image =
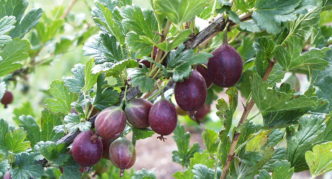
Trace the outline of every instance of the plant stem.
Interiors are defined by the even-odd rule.
[[[166,23],[166,24],[161,35],[161,39],[160,42],[161,42],[165,41],[168,33],[171,26],[171,21],[168,20]],[[163,52],[159,47],[157,53],[155,60],[158,63],[163,60],[162,56]],[[154,64],[152,64],[152,68],[149,74],[150,77],[153,76],[158,67]]]
[[[224,33],[223,36],[223,44],[228,44],[228,36],[227,38],[228,28],[230,23],[228,22],[227,22],[223,32]]]
[[[240,134],[239,132],[235,132],[230,148],[229,152],[228,152],[226,164],[224,165],[220,179],[225,179],[226,177],[232,161],[235,155],[235,151],[237,144],[239,140]],[[246,105],[243,112],[237,127],[238,128],[244,123],[253,107],[255,103],[253,99],[250,99],[250,100]],[[271,60],[267,69],[266,70],[262,79],[265,81],[267,80],[275,64],[275,60]]]
[[[125,89],[123,98],[121,102],[120,107],[123,108],[125,104],[127,99],[126,100],[127,94],[128,85],[126,83],[125,85]]]
[[[74,6],[76,4],[77,0],[72,0],[70,4],[63,15],[62,14],[61,18],[64,19],[67,17]]]

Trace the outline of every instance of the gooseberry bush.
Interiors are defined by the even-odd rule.
[[[0,99],[6,111],[17,98],[11,91],[20,85],[22,94],[29,94],[29,78],[41,66],[52,65],[53,60],[59,58],[75,46],[82,49],[85,56],[90,59],[85,63],[73,65],[71,76],[51,82],[41,103],[44,108],[40,114],[36,114],[32,103],[27,102],[14,109],[12,124],[0,113],[0,173],[3,178],[25,179],[34,178],[124,178],[145,179],[156,178],[156,171],[140,170],[134,171],[131,167],[135,164],[137,141],[154,137],[162,149],[165,140],[174,140],[178,149],[172,152],[172,161],[183,166],[182,170],[168,175],[177,179],[254,178],[286,179],[301,171],[309,170],[313,178],[332,170],[332,124],[331,120],[332,88],[332,25],[332,1],[326,0],[150,0],[144,8],[129,0],[96,0],[91,10],[92,24],[70,12],[77,0],[72,1],[68,7],[55,7],[51,12],[30,8],[27,0],[0,0]],[[187,127],[189,118],[197,128],[201,128],[203,144],[191,143]],[[70,39],[66,34],[72,34]]]

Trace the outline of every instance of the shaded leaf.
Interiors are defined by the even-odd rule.
[[[70,92],[66,87],[62,81],[53,81],[48,91],[52,97],[53,98],[47,98],[45,101],[45,103],[48,109],[53,112],[58,113],[68,114],[71,110],[71,103],[75,101],[77,97],[76,96],[76,95]]]
[[[22,153],[21,153],[17,155],[16,154],[14,163],[12,165],[11,174],[14,179],[18,179],[36,177],[40,177],[43,173],[43,169],[41,165],[35,161],[36,154]]]

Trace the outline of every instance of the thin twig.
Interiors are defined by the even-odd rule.
[[[233,138],[229,151],[227,157],[226,164],[224,165],[220,179],[225,179],[226,177],[232,161],[235,155],[235,151],[237,144],[239,140],[240,134],[239,132],[235,132]],[[237,127],[238,128],[244,123],[253,107],[255,103],[253,99],[251,99],[244,108],[244,110],[241,117]],[[262,79],[265,81],[267,80],[275,64],[275,61],[273,60],[272,59],[269,63],[269,65],[266,70]]]
[[[77,0],[72,0],[70,4],[63,15],[62,14],[61,18],[64,19],[67,17],[74,6],[76,4]]]

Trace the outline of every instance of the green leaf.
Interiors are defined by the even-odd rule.
[[[326,127],[324,123],[324,118],[320,117],[322,116],[309,115],[304,117],[300,119],[299,124],[298,130],[292,135],[288,130],[287,137],[287,141],[288,159],[294,167],[296,171],[300,171],[305,170],[308,168],[306,163],[305,160],[305,156],[304,156],[306,151],[311,150],[312,146],[321,140],[320,136],[324,131]]]
[[[63,26],[64,24],[64,20],[62,19],[56,19],[54,20],[47,18],[45,14],[43,16],[43,21],[38,23],[35,28],[36,30],[35,34],[34,34],[37,38],[40,46],[44,45],[49,41],[55,38],[55,37],[60,30]]]
[[[46,141],[54,141],[60,138],[64,134],[58,133],[56,133],[53,128],[58,125],[62,124],[63,118],[64,116],[60,114],[54,113],[51,112],[47,110],[43,110],[42,112],[41,119],[41,140]]]
[[[272,179],[291,179],[293,175],[294,171],[294,168],[292,168],[290,163],[287,161],[279,162],[282,163],[274,167],[272,174]]]
[[[194,166],[192,170],[195,179],[214,179],[215,177],[215,169],[208,168],[207,166],[201,164],[198,164],[194,165]],[[220,168],[218,171],[217,169],[217,175],[216,173],[217,178],[219,178],[221,174]]]
[[[136,141],[137,140],[144,139],[152,136],[155,133],[151,130],[145,129],[132,128],[134,137]]]
[[[27,33],[34,27],[35,27],[39,20],[42,15],[43,12],[41,8],[37,9],[35,9],[28,12],[20,22],[18,22],[15,28],[10,34],[13,38],[21,38]]]
[[[315,70],[324,70],[328,65],[328,60],[327,62],[324,58],[326,57],[326,52],[331,49],[329,48],[325,48],[321,49],[313,49],[302,54],[298,57],[293,60],[292,61],[290,69],[293,71],[300,72],[309,72]]]
[[[138,66],[138,64],[136,60],[130,59],[126,59],[116,63],[108,62],[107,62],[100,64],[95,65],[92,69],[92,71],[94,74],[102,72],[106,72],[107,76],[117,76],[121,75],[124,70],[128,68],[133,68]]]
[[[64,119],[64,124],[62,125],[56,126],[55,130],[58,132],[56,133],[68,131],[70,132],[74,132],[78,130],[83,131],[85,131],[90,130],[91,126],[91,122],[87,121],[81,121],[81,119],[79,115],[74,113],[69,113],[71,114],[66,115]]]
[[[194,176],[191,170],[187,170],[183,172],[177,171],[179,172],[177,172],[173,175],[175,179],[190,179],[194,178]]]
[[[73,41],[71,39],[67,38],[61,38],[59,42],[57,42],[55,47],[54,54],[57,55],[63,54],[67,52],[70,48],[73,43]]]
[[[129,69],[128,72],[128,76],[131,80],[130,83],[131,83],[133,87],[137,87],[139,88],[141,92],[148,92],[154,89],[155,80],[148,76],[149,74],[149,70],[146,68],[137,68],[133,69]]]
[[[262,31],[258,25],[254,20],[247,20],[249,21],[240,22],[240,27],[242,30],[246,30],[250,32],[258,32]]]
[[[105,62],[110,62],[114,63],[123,60],[127,57],[127,53],[124,48],[123,49],[117,41],[115,37],[107,34],[99,34],[101,35],[92,36],[86,43],[83,49],[84,51],[84,55],[90,56],[94,58],[96,64],[101,64]]]
[[[7,123],[2,119],[0,119],[0,151],[6,152],[6,153],[10,152],[17,153],[22,152],[26,150],[30,147],[30,143],[27,141],[25,141],[27,135],[24,130],[20,129],[14,130],[10,130],[10,129]]]
[[[25,141],[25,140],[27,136],[26,132],[20,129],[18,129],[13,131],[12,131],[6,134],[5,138],[7,139],[3,142],[5,142],[4,144],[7,150],[12,152],[17,153],[22,152],[26,150],[30,147],[30,143],[27,141]]]
[[[120,97],[119,93],[112,88],[105,88],[106,85],[107,87],[107,81],[106,81],[104,76],[103,75],[99,75],[97,82],[97,89],[96,96],[94,100],[94,104],[97,109],[101,110],[108,107],[116,104],[120,101]]]
[[[84,73],[84,78],[85,76],[84,82],[84,86],[83,90],[87,92],[88,91],[96,84],[98,78],[98,74],[94,74],[93,75],[92,70],[94,63],[94,62],[95,61],[91,60],[87,62],[85,66]]]
[[[313,151],[307,151],[305,154],[305,158],[310,170],[310,172],[313,177],[321,175],[328,172],[332,170],[332,162],[331,164],[332,158],[332,142],[328,142],[323,144],[315,145],[312,150]]]
[[[40,133],[40,129],[34,118],[31,116],[26,116],[22,115],[16,120],[14,121],[16,122],[18,126],[22,127],[27,133],[27,139],[30,141],[31,145],[32,146],[33,146],[38,142],[41,140]]]
[[[246,61],[254,57],[255,53],[255,50],[253,46],[253,40],[249,38],[244,38],[241,42],[241,46],[237,48],[237,50],[241,56],[243,60],[244,59]]]
[[[251,79],[251,87],[253,99],[254,99],[257,106],[260,110],[262,112],[270,112],[290,110],[305,109],[309,108],[310,109],[314,109],[318,107],[323,102],[316,97],[312,96],[300,95],[296,95],[289,93],[284,92],[275,90],[276,89],[269,89],[267,83],[263,81],[262,80],[259,76],[254,74]]]
[[[122,22],[124,26],[129,32],[126,36],[126,42],[131,52],[135,53],[139,57],[145,56],[150,54],[153,45],[160,41],[160,37],[158,34],[159,30],[158,29],[158,25],[157,20],[152,10],[146,10],[142,11],[140,7],[134,6],[127,6],[121,10],[121,15],[124,17]]]
[[[212,153],[216,152],[219,142],[219,138],[218,133],[214,131],[209,129],[205,129],[205,130],[202,135],[203,135],[203,137],[204,143],[206,147],[208,152],[211,153]]]
[[[82,173],[80,172],[80,168],[79,163],[78,165],[75,161],[74,162],[72,158],[71,160],[67,161],[63,167],[63,175],[59,178],[62,179],[81,179]]]
[[[278,41],[280,41],[282,47],[286,50],[287,54],[282,54],[280,55],[285,55],[290,57],[290,59],[286,59],[286,61],[289,60],[293,60],[298,57],[301,53],[304,45],[310,35],[313,31],[312,32],[312,27],[316,26],[319,21],[319,14],[320,8],[314,8],[311,6],[310,10],[307,14],[301,15],[293,22],[288,24],[288,31],[283,35],[279,37]],[[279,60],[278,57],[277,60]]]
[[[189,144],[190,139],[190,135],[189,133],[185,131],[184,127],[180,126],[176,126],[178,127],[173,131],[174,135],[173,137],[177,145],[178,150],[172,152],[173,156],[172,157],[173,161],[178,163],[182,165],[183,166],[188,166],[191,158],[192,158],[194,154],[200,150],[200,148],[198,144],[195,144],[190,147]]]
[[[121,22],[123,18],[120,14],[120,13],[117,8],[116,10],[115,7],[117,2],[115,1],[110,1],[106,2],[96,2],[96,5],[97,9],[93,10],[93,17],[94,21],[98,24],[102,31],[106,33],[109,33],[116,37],[117,40],[122,44],[124,44],[126,31]]]
[[[329,104],[328,104],[321,109],[319,110],[326,112],[328,112],[332,110],[332,93],[329,92],[332,90],[332,86],[329,84],[332,84],[332,67],[331,62],[328,67],[324,70],[320,71],[317,71],[313,76],[314,81],[314,85],[318,88],[317,95],[319,97],[328,100]],[[330,51],[329,52],[329,61],[331,61],[332,59],[332,50]]]
[[[15,16],[17,21],[20,21],[23,16],[26,9],[28,5],[28,2],[25,0],[5,0],[7,1],[2,1],[2,3],[0,5],[0,16],[1,18],[5,16]]]
[[[176,48],[177,47],[188,39],[189,35],[193,34],[192,33],[192,31],[188,29],[183,31],[182,31],[175,36],[173,37],[168,38],[167,40],[161,43],[157,44],[157,46],[158,48],[163,50],[164,51],[169,51]]]
[[[150,10],[146,10],[142,11],[140,7],[134,6],[127,6],[123,9],[122,9],[121,13],[123,17],[124,18],[122,22],[128,31],[131,31],[135,33],[140,36],[144,36],[148,38],[152,41],[154,42],[158,42],[160,38],[158,34],[155,32],[158,32],[158,24],[156,19],[153,13],[154,12]]]
[[[140,36],[137,34],[133,32],[129,32],[126,36],[126,44],[130,45],[129,48],[132,53],[134,53],[137,58],[141,58],[144,56],[148,56],[151,52],[153,48],[152,49],[152,44],[149,40],[148,42],[149,39],[143,38],[146,36]]]
[[[140,170],[136,171],[133,177],[131,178],[134,179],[156,179],[156,177],[154,173],[145,169]]]
[[[298,110],[291,110],[272,112],[265,113],[261,114],[263,115],[264,126],[268,127],[269,128],[281,128],[289,126],[289,125],[298,123],[299,118],[305,114],[310,110],[308,109],[300,109]]]
[[[2,2],[0,5],[0,18],[4,17],[5,16],[15,16],[16,20],[15,29],[9,34],[14,38],[21,38],[34,27],[37,23],[40,17],[41,17],[42,11],[43,10],[39,9],[32,10],[25,15],[24,14],[28,6],[28,1],[24,0],[7,0]]]
[[[61,113],[66,114],[70,112],[71,108],[71,103],[75,101],[77,97],[76,96],[76,95],[72,93],[65,87],[64,82],[60,81],[53,81],[48,91],[52,97],[53,98],[47,98],[45,101],[45,103],[48,109],[53,112],[57,113]]]
[[[213,168],[215,166],[215,162],[211,157],[211,156],[208,152],[204,152],[202,153],[196,152],[190,160],[190,166],[191,170],[194,166],[194,165],[198,164],[202,164],[210,168]]]
[[[70,155],[65,151],[67,150],[65,145],[63,144],[58,144],[58,145],[53,142],[48,141],[46,142],[40,142],[35,146],[35,150],[39,151],[41,155],[43,155],[47,161],[58,166],[61,166],[65,164],[70,158]]]
[[[254,42],[254,47],[256,51],[256,59],[255,61],[257,72],[261,75],[259,76],[263,76],[265,72],[270,60],[272,60],[274,48],[275,48],[275,44],[273,40],[269,38],[264,38],[266,37],[257,39],[255,43]]]
[[[171,21],[176,24],[180,24],[194,19],[194,17],[200,14],[208,5],[214,3],[210,0],[153,0],[152,3],[153,8],[155,11],[155,13],[161,16],[165,16]]]
[[[203,64],[207,63],[208,57],[209,59],[212,55],[208,53],[203,52],[199,53],[194,53],[194,51],[192,50],[185,50],[184,52],[184,45],[180,45],[176,50],[172,50],[169,55],[167,61],[167,68],[168,70],[173,72],[172,78],[175,82],[182,81],[187,78],[188,78],[191,72],[191,66],[194,65],[199,64]]]
[[[274,52],[274,55],[276,59],[277,59],[279,63],[284,69],[284,70],[289,71],[289,67],[291,62],[291,57],[289,53],[286,49],[281,46],[277,46]]]
[[[76,64],[71,70],[71,71],[74,76],[72,77],[68,77],[64,78],[64,82],[65,86],[70,90],[68,91],[75,93],[79,93],[84,86],[85,81],[84,80],[85,71],[84,70],[84,65],[80,64]]]
[[[296,18],[296,11],[295,13],[296,8],[300,5],[301,1],[302,0],[269,0],[271,1],[263,0],[257,0],[255,6],[256,9],[253,14],[253,18],[261,28],[265,30],[269,33],[271,33],[275,34],[281,31],[281,22],[285,22],[295,20]]]
[[[88,61],[86,65],[78,64],[75,65],[71,70],[74,76],[72,77],[68,77],[64,79],[64,82],[66,86],[70,91],[70,92],[77,93],[81,92],[81,90],[87,91],[91,89],[97,81],[98,75],[99,74],[94,74],[92,73],[92,69],[95,61],[91,60],[89,61]]]
[[[20,107],[16,108],[15,108],[13,112],[15,116],[14,119],[14,120],[18,120],[21,115],[23,115],[35,117],[34,109],[33,108],[30,102],[24,102]]]
[[[0,49],[0,57],[3,57],[0,61],[1,70],[0,72],[0,76],[2,76],[12,72],[20,68],[23,65],[16,63],[18,62],[25,59],[29,57],[28,53],[30,49],[30,45],[29,45],[28,41],[16,39],[7,43],[1,51]]]
[[[273,147],[277,145],[280,141],[282,141],[283,138],[285,134],[285,132],[279,129],[275,129],[271,131],[268,136],[267,142],[265,146],[266,147]]]
[[[0,175],[2,176],[7,172],[10,167],[9,162],[8,164],[8,160],[2,160],[0,163]]]
[[[15,28],[14,24],[16,23],[15,18],[14,16],[5,16],[0,19],[0,46],[1,46],[10,41],[11,39],[12,38],[8,35],[6,35],[8,32],[14,28]]]
[[[270,131],[264,130],[263,130],[258,133],[252,136],[250,140],[248,142],[246,146],[246,151],[251,152],[261,152],[262,147],[267,143],[268,135]]]
[[[21,153],[17,155],[16,154],[14,163],[12,165],[12,171],[11,169],[12,178],[16,179],[29,178],[33,177],[40,178],[43,173],[43,169],[41,165],[35,161],[36,154],[22,153]]]

